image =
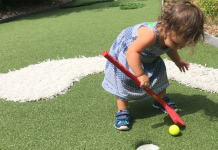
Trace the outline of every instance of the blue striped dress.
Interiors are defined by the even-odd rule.
[[[150,87],[156,94],[167,88],[169,84],[166,72],[166,68],[165,64],[160,55],[166,53],[170,48],[162,49],[159,42],[158,31],[156,27],[157,22],[145,22],[126,29],[121,32],[114,42],[111,48],[109,53],[124,66],[132,73],[134,74],[127,62],[126,53],[129,47],[137,38],[137,32],[140,26],[144,26],[148,27],[154,32],[155,36],[155,44],[152,46],[144,50],[144,52],[140,55],[141,59],[141,64],[144,70],[144,72],[149,78],[150,83]],[[147,93],[111,63],[107,60],[106,65],[104,72],[105,76],[101,86],[107,91],[117,96],[122,100],[126,101],[133,100],[139,101],[144,100],[151,96]]]

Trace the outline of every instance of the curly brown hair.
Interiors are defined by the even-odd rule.
[[[191,3],[186,1],[187,2],[180,2],[175,4],[166,12],[163,11],[162,15],[157,18],[161,22],[157,25],[164,27],[165,31],[165,32],[161,34],[164,34],[166,37],[167,33],[172,33],[174,30],[175,34],[181,38],[187,39],[187,45],[191,46],[191,47],[195,46],[197,42],[201,39],[204,40],[205,36],[204,31],[204,24],[205,18],[202,11],[196,6],[195,5]]]

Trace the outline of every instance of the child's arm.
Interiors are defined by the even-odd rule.
[[[140,87],[143,88],[149,88],[149,78],[144,73],[144,71],[141,65],[141,61],[140,54],[146,49],[151,46],[155,43],[155,36],[153,32],[148,28],[144,26],[143,26],[139,28],[138,33],[138,38],[132,43],[127,51],[127,61],[130,67],[134,73],[135,75],[141,83]]]
[[[185,68],[187,71],[190,65],[189,63],[182,59],[180,57],[177,51],[177,50],[170,49],[166,54],[170,57],[170,58],[177,66],[180,70],[182,73],[182,71],[185,72]]]

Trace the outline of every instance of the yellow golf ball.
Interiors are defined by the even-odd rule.
[[[176,125],[171,125],[169,129],[169,133],[174,136],[178,135],[180,132],[180,130],[178,126]]]

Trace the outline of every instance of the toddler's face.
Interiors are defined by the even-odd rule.
[[[167,37],[164,38],[164,41],[165,45],[172,49],[176,49],[175,50],[183,48],[187,45],[187,43],[186,39],[177,37],[175,32],[172,32],[170,37],[169,33],[168,35],[167,33]]]

